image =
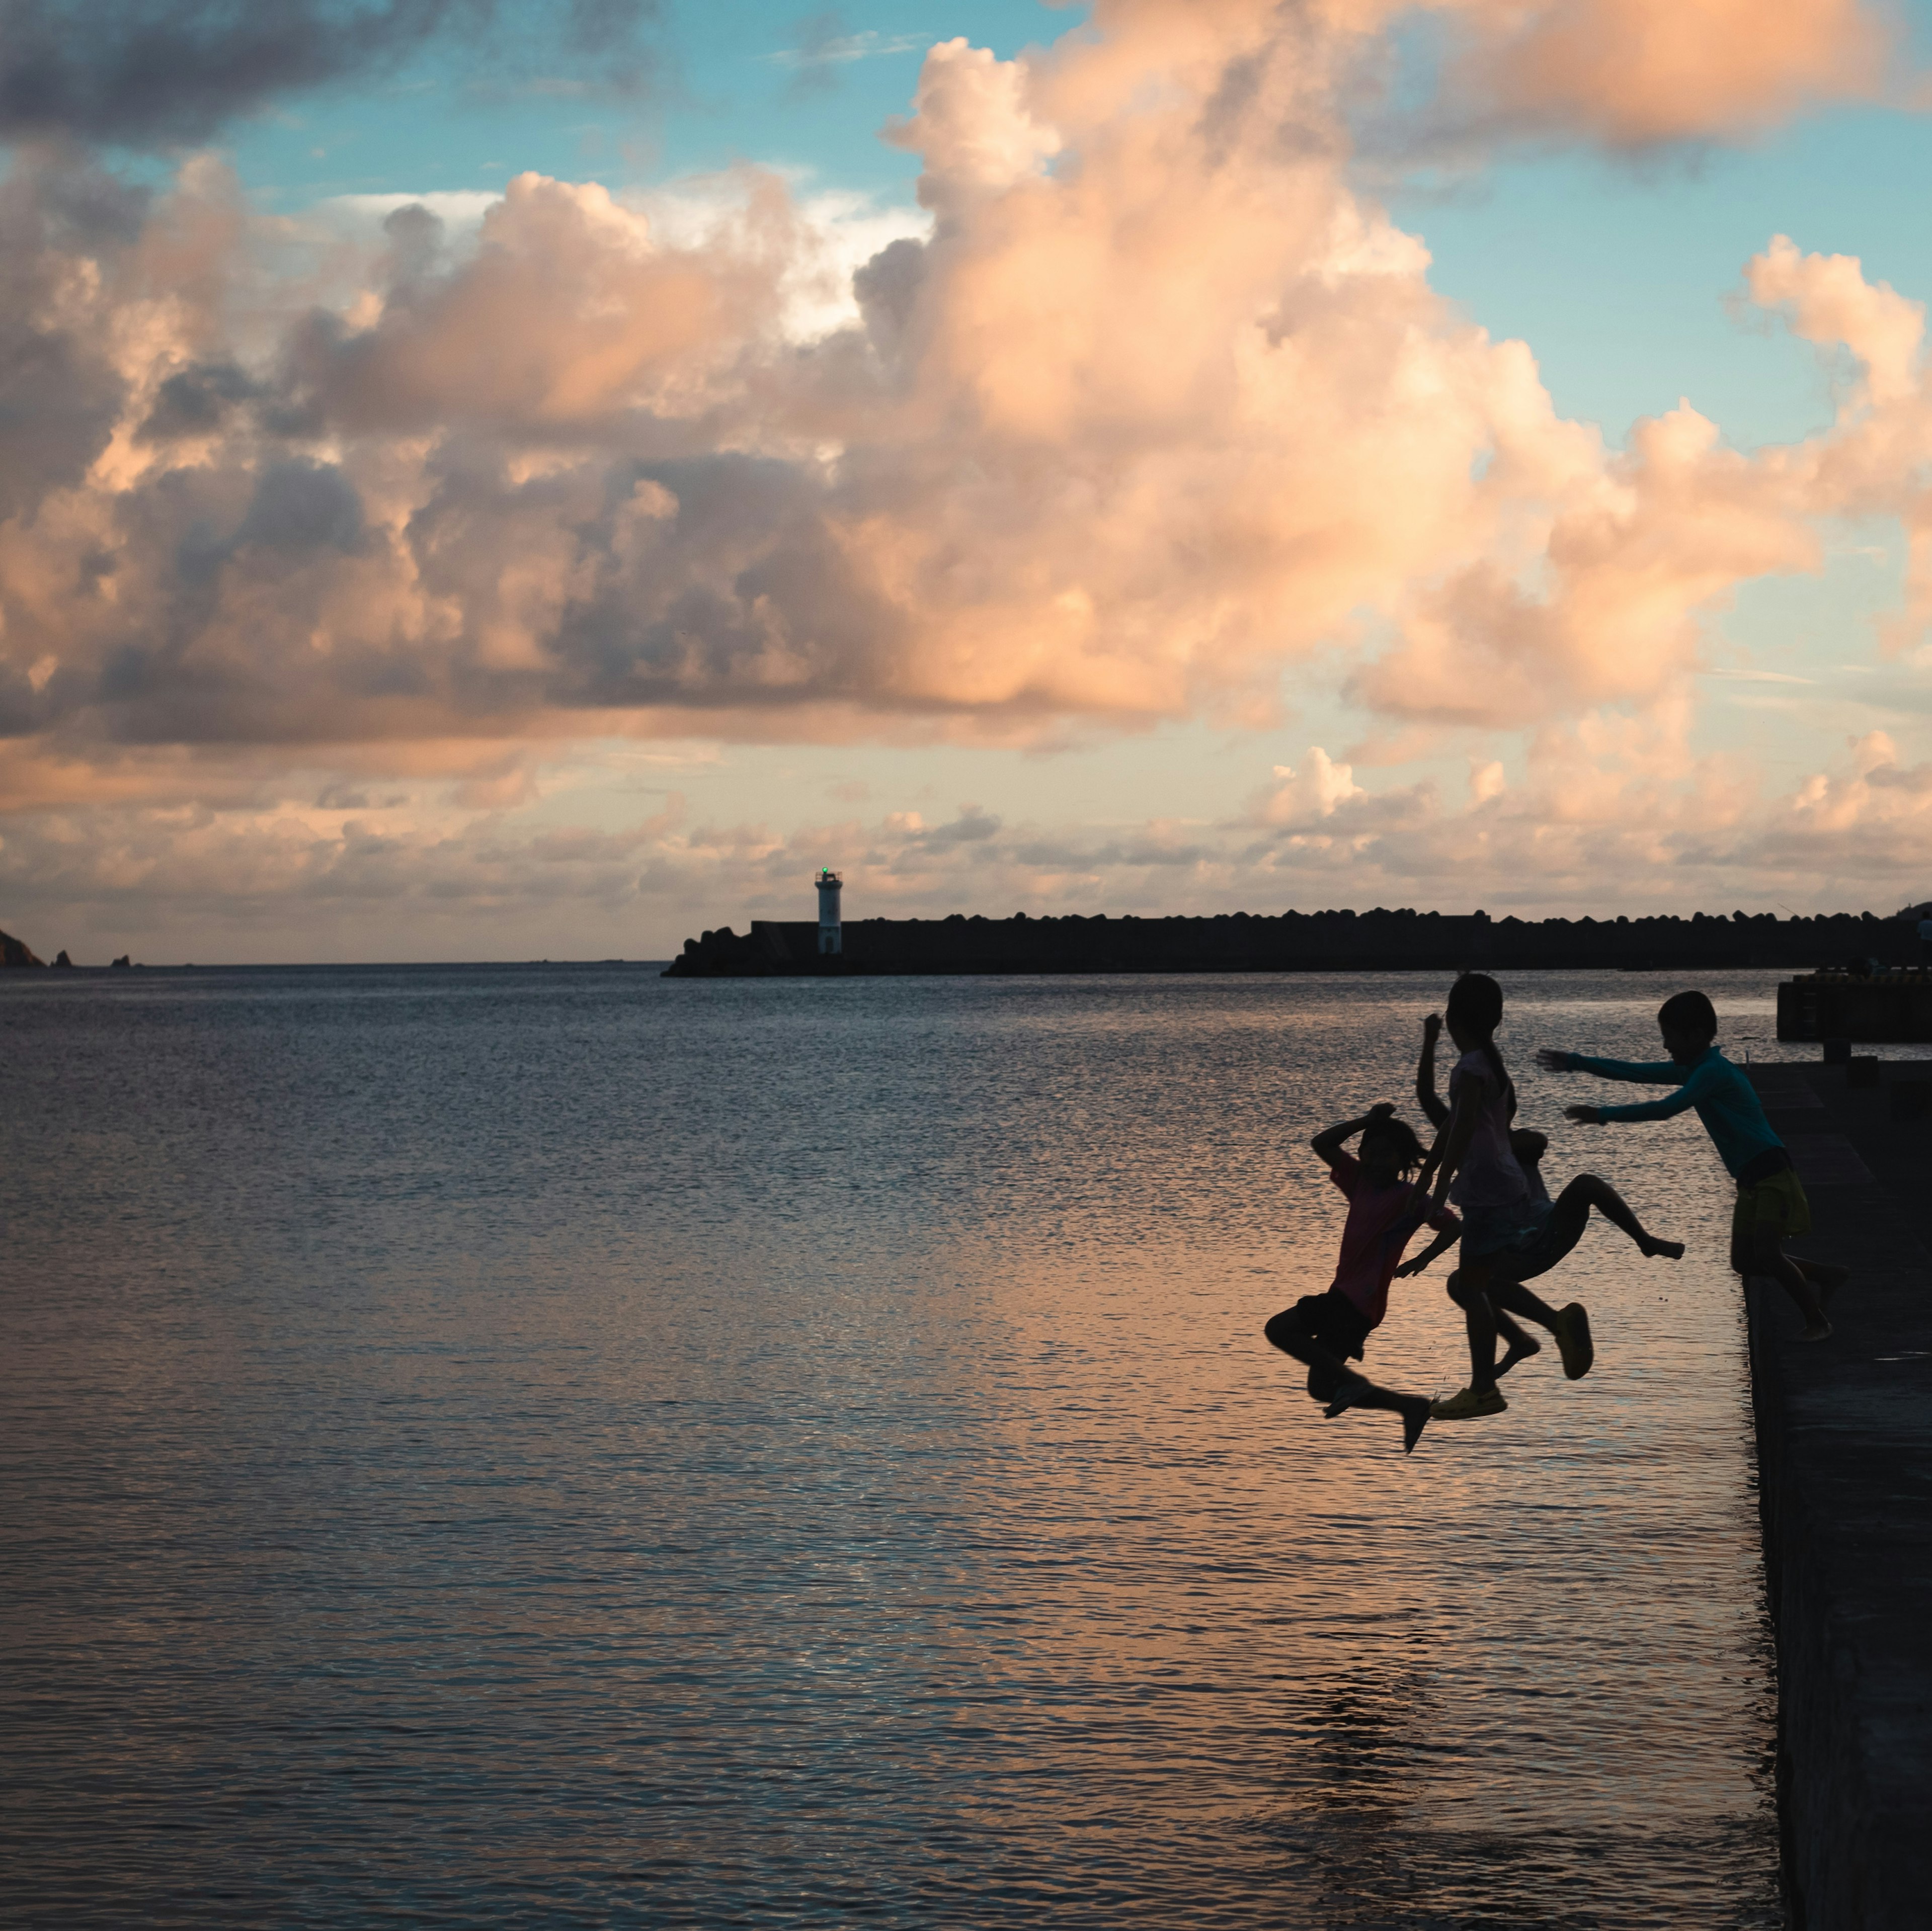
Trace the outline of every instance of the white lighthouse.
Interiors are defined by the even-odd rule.
[[[820,955],[838,955],[842,952],[840,899],[842,881],[839,875],[828,869],[823,869],[814,879],[818,895],[818,952]]]

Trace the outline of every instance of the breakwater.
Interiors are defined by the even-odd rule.
[[[1925,1924],[1932,1888],[1932,1839],[1923,1828],[1932,1791],[1932,1322],[1924,1287],[1931,1261],[1919,1206],[1932,1132],[1919,1099],[1926,1062],[1754,1066],[1750,1073],[1793,1158],[1812,1203],[1814,1230],[1796,1249],[1854,1268],[1854,1277],[1829,1309],[1836,1333],[1823,1344],[1804,1343],[1792,1306],[1772,1282],[1751,1280],[1747,1294],[1766,1581],[1778,1658],[1780,1808],[1792,1921],[1800,1931],[1903,1931]]]
[[[1843,967],[1854,961],[1903,966],[1918,956],[1915,924],[1869,913],[1781,919],[1771,914],[1526,920],[1516,917],[1376,910],[1156,918],[1085,916],[865,919],[844,922],[840,955],[820,956],[815,922],[754,921],[743,936],[726,927],[688,940],[665,976],[681,977],[986,974],[1600,969],[1678,970]]]

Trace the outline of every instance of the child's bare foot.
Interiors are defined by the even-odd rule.
[[[1831,1337],[1834,1331],[1832,1324],[1821,1316],[1816,1323],[1808,1325],[1803,1330],[1801,1338],[1808,1342],[1818,1342]]]
[[[1646,1235],[1639,1242],[1640,1252],[1648,1258],[1661,1258],[1673,1260],[1681,1259],[1685,1251],[1684,1243],[1677,1241],[1664,1240]]]
[[[1509,1372],[1515,1365],[1541,1352],[1542,1345],[1526,1333],[1519,1339],[1512,1340],[1497,1363],[1496,1372],[1498,1378]]]
[[[1418,1397],[1405,1403],[1401,1411],[1403,1427],[1403,1446],[1405,1454],[1412,1452],[1432,1414],[1432,1407],[1430,1400]]]

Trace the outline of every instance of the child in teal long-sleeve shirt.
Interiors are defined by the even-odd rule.
[[[1538,1058],[1547,1070],[1585,1072],[1613,1080],[1676,1086],[1677,1090],[1657,1101],[1606,1107],[1574,1105],[1565,1109],[1567,1117],[1582,1125],[1665,1119],[1694,1108],[1738,1187],[1732,1228],[1730,1264],[1742,1275],[1763,1274],[1777,1280],[1792,1297],[1805,1318],[1804,1339],[1820,1341],[1832,1333],[1820,1299],[1847,1279],[1847,1270],[1798,1258],[1785,1252],[1784,1241],[1810,1231],[1809,1204],[1786,1148],[1768,1123],[1760,1100],[1746,1075],[1717,1050],[1715,1010],[1702,992],[1685,991],[1666,1000],[1658,1016],[1669,1062],[1630,1063],[1544,1048]]]

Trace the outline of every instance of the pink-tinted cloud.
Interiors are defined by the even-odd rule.
[[[1780,235],[1747,265],[1746,280],[1752,300],[1764,308],[1783,311],[1794,334],[1830,350],[1843,346],[1862,370],[1862,387],[1850,402],[1887,407],[1908,400],[1918,386],[1924,326],[1924,304],[1900,296],[1887,284],[1869,284],[1856,258],[1803,253],[1788,237]]]
[[[1899,516],[1913,535],[1910,593],[1888,640],[1908,651],[1932,610],[1932,518],[1920,482],[1932,445],[1918,303],[1780,237],[1748,270],[1750,296],[1845,367],[1840,414],[1818,437],[1746,456],[1688,405],[1636,427],[1622,449],[1555,412],[1528,345],[1495,340],[1432,292],[1425,246],[1396,228],[1349,175],[1346,90],[1390,10],[1365,0],[1289,10],[1264,0],[1101,0],[1090,25],[1036,59],[1004,62],[959,39],[934,47],[897,139],[919,154],[930,230],[872,254],[828,321],[842,238],[775,177],[750,169],[710,187],[710,218],[680,226],[598,185],[520,176],[469,235],[405,208],[364,233],[254,214],[218,165],[193,160],[156,196],[118,184],[67,147],[22,151],[1,188],[0,806],[162,814],[98,836],[121,880],[164,875],[168,838],[211,879],[350,883],[413,877],[554,879],[563,850],[476,846],[422,804],[379,838],[262,795],[278,767],[363,777],[446,769],[449,809],[494,817],[536,795],[526,748],[608,734],[1018,739],[1202,715],[1239,726],[1278,723],[1296,679],[1319,673],[1393,731],[1524,730],[1570,749],[1534,787],[1482,778],[1465,811],[1422,787],[1377,794],[1322,752],[1300,757],[1238,835],[1153,823],[1092,848],[1056,828],[887,827],[890,880],[970,864],[1067,889],[1131,864],[1210,882],[1335,861],[1424,877],[1459,839],[1556,879],[1604,861],[1673,864],[1662,802],[1634,844],[1629,812],[1683,794],[1688,682],[1714,622],[1746,581],[1820,567],[1822,530],[1841,516]],[[1798,0],[1742,32],[1730,1],[1562,0],[1544,6],[1468,0],[1448,79],[1474,119],[1564,125],[1616,145],[1748,133],[1810,102],[1873,85],[1881,30],[1850,0]],[[748,878],[791,850],[665,829],[646,876]],[[1677,763],[1642,769],[1624,729],[1669,738]],[[175,815],[200,803],[242,841]],[[1700,810],[1732,796],[1706,772]]]
[[[1688,141],[1750,138],[1823,103],[1881,94],[1894,55],[1894,28],[1887,16],[1856,0],[1499,0],[1466,9],[1475,39],[1457,77],[1461,86],[1505,119],[1569,140],[1586,134],[1623,149]]]
[[[1334,97],[1340,31],[1286,32],[1274,7],[1118,1],[1042,63],[1003,62],[959,40],[934,48],[899,140],[920,152],[932,236],[893,243],[856,277],[857,319],[811,341],[788,328],[800,272],[832,247],[776,178],[747,173],[703,235],[674,244],[602,187],[520,177],[460,249],[425,210],[399,209],[342,292],[340,250],[302,258],[299,232],[246,217],[220,170],[199,163],[152,209],[62,152],[26,157],[7,184],[18,368],[40,372],[0,471],[9,718],[17,735],[128,744],[348,743],[658,726],[680,711],[764,733],[788,712],[814,730],[928,724],[1009,734],[1076,715],[1130,724],[1201,712],[1265,721],[1284,671],[1320,649],[1367,646],[1352,689],[1390,715],[1518,725],[1600,703],[1658,702],[1694,659],[1702,622],[1746,577],[1816,565],[1809,504],[1790,473],[1736,456],[1688,409],[1640,430],[1627,455],[1556,415],[1523,345],[1494,342],[1433,296],[1426,251],[1348,185]],[[1904,310],[1774,252],[1758,290],[1814,338],[1838,328],[1870,367],[1873,406],[1898,407],[1912,385]],[[1280,139],[1288,115],[1328,130],[1298,148]]]

